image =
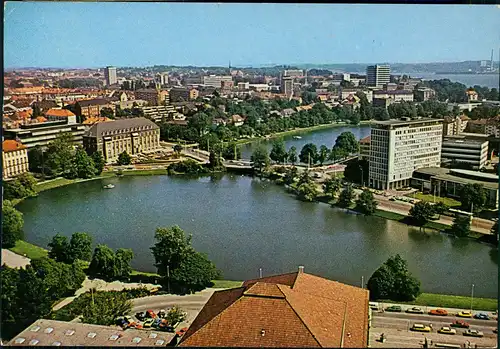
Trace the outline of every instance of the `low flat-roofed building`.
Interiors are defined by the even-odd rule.
[[[21,143],[15,140],[4,140],[2,143],[3,169],[3,178],[8,179],[19,175],[25,173],[29,171],[29,166],[28,160],[27,147]]]
[[[65,109],[57,108],[53,108],[48,110],[45,114],[46,119],[50,121],[68,120],[68,124],[77,124],[76,115],[69,110]]]
[[[443,138],[441,153],[441,162],[444,163],[452,164],[456,162],[469,164],[472,169],[478,170],[484,167],[486,164],[488,156],[488,147],[489,143],[487,140],[481,141],[482,140],[469,139],[464,136],[448,136]]]
[[[171,117],[175,114],[177,114],[176,108],[172,105],[160,105],[158,106],[153,106],[143,107],[139,108],[143,111],[144,115],[144,116],[148,117],[152,119],[156,122],[158,122],[162,120],[162,118],[167,118]]]
[[[133,155],[154,150],[159,148],[160,134],[159,126],[150,120],[142,117],[137,118],[125,119],[109,122],[97,123],[90,128],[83,138],[83,144],[87,152],[91,154],[97,151],[102,152],[104,158],[107,163],[111,163],[116,162],[120,153],[126,151],[129,155]]]
[[[128,346],[147,346],[151,347],[158,346],[167,346],[174,339],[175,334],[162,331],[130,329],[124,330],[116,326],[105,326],[43,319],[39,319],[7,343],[6,346],[64,346],[97,347],[119,346],[123,347]]]
[[[460,198],[460,190],[463,185],[468,184],[478,184],[482,185],[486,192],[488,206],[494,208],[498,208],[498,190],[499,186],[498,182],[499,178],[497,175],[475,171],[459,169],[449,169],[438,167],[420,168],[414,172],[411,181],[411,185],[423,191],[427,190],[438,196]]]

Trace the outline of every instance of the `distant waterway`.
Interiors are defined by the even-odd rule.
[[[299,201],[282,187],[268,181],[234,174],[226,174],[221,176],[196,178],[160,176],[144,176],[116,178],[84,182],[43,192],[38,197],[25,200],[16,207],[24,214],[26,241],[45,247],[57,232],[69,237],[74,232],[89,232],[94,238],[94,243],[102,243],[114,248],[130,248],[135,252],[132,267],[143,271],[156,272],[150,249],[154,242],[155,228],[176,225],[193,234],[193,246],[199,251],[207,253],[227,279],[241,280],[258,277],[259,267],[267,275],[290,272],[303,265],[307,272],[354,285],[360,285],[362,276],[366,282],[375,269],[390,256],[399,253],[408,261],[410,270],[421,280],[424,292],[469,295],[471,284],[475,285],[475,297],[498,297],[498,279],[497,250],[488,245],[471,240],[458,239],[436,233],[422,233],[416,228],[385,219],[354,214],[319,203],[308,203]],[[114,183],[115,189],[105,191],[103,184]]]
[[[412,73],[407,75],[414,77],[420,77],[427,80],[433,80],[448,79],[453,82],[458,82],[470,87],[475,86],[473,85],[485,86],[489,88],[496,88],[498,91],[499,85],[499,74],[445,74],[423,73]]]

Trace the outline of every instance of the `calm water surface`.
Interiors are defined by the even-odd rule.
[[[95,243],[104,243],[113,248],[132,248],[135,255],[132,267],[145,271],[155,272],[150,248],[154,242],[154,232],[157,227],[177,224],[186,231],[193,233],[193,244],[196,249],[206,253],[223,272],[225,278],[239,280],[258,277],[259,267],[265,275],[295,271],[299,265],[304,265],[307,272],[359,286],[363,275],[366,282],[376,268],[391,255],[398,253],[408,260],[410,269],[422,282],[424,291],[469,295],[470,285],[475,283],[475,296],[497,297],[498,273],[495,250],[489,246],[474,241],[453,239],[445,235],[435,234],[426,235],[415,229],[394,221],[346,213],[324,204],[300,202],[274,183],[239,175],[228,174],[220,177],[193,178],[158,176],[117,178],[85,182],[44,192],[36,198],[26,200],[17,206],[24,214],[26,239],[30,242],[46,247],[52,236],[59,232],[69,237],[73,232],[82,231],[92,233]],[[103,190],[103,185],[109,183],[117,185],[113,190]]]

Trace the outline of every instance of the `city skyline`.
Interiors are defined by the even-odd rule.
[[[409,63],[452,62],[489,59],[491,49],[498,46],[500,35],[496,29],[500,15],[500,9],[496,6],[434,5],[430,6],[388,5],[241,4],[119,3],[34,3],[6,2],[4,15],[5,31],[4,38],[5,68],[35,67],[82,68],[86,67],[171,65],[184,66],[227,66],[230,60],[233,66],[258,66],[279,64],[388,63]]]

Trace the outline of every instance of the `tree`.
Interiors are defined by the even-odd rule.
[[[430,203],[423,201],[419,201],[410,209],[409,214],[415,222],[416,224],[421,226],[426,224],[427,222],[431,220],[434,215],[435,212],[433,207]]]
[[[285,162],[287,155],[285,144],[282,140],[277,140],[273,142],[272,149],[269,156],[271,160],[275,161],[277,163]]]
[[[263,145],[259,145],[253,152],[251,156],[251,161],[253,162],[252,167],[260,173],[264,167],[265,169],[269,164],[269,156],[267,150]]]
[[[372,192],[368,190],[363,190],[363,191],[359,196],[357,202],[357,206],[361,211],[362,212],[367,215],[371,215],[376,212],[377,204]]]
[[[491,229],[491,235],[492,233],[495,239],[495,242],[498,243],[499,239],[498,240],[499,232],[499,228],[498,221],[495,221],[495,222]]]
[[[68,132],[58,134],[55,140],[49,143],[47,148],[46,155],[47,160],[46,163],[49,170],[51,173],[58,175],[68,176],[71,172],[74,166],[72,161],[74,152],[73,145],[73,135]]]
[[[155,261],[155,266],[157,267],[159,276],[167,276],[167,266],[172,271],[179,267],[181,263],[193,249],[191,245],[192,234],[186,235],[184,231],[177,225],[167,228],[157,228],[155,234],[155,245],[151,248]]]
[[[470,183],[462,186],[460,190],[460,197],[463,208],[470,211],[479,212],[485,205],[487,200],[486,197],[486,192],[481,184],[470,184]]]
[[[302,163],[310,164],[314,164],[313,165],[317,162],[318,154],[316,145],[312,143],[308,143],[303,146],[299,155],[299,158]]]
[[[40,116],[42,116],[41,110],[39,104],[35,102],[35,103],[32,104],[32,114],[31,119],[35,119]]]
[[[76,170],[77,176],[78,178],[82,178],[86,179],[91,178],[95,175],[96,171],[92,158],[88,156],[83,147],[79,147],[76,151],[73,160],[74,166]]]
[[[125,150],[124,152],[120,153],[118,157],[118,162],[117,160],[118,165],[127,165],[131,164],[131,157]]]
[[[374,107],[373,110],[373,116],[375,120],[382,121],[388,120],[390,119],[389,114],[386,108],[382,107]]]
[[[451,228],[451,231],[455,236],[460,237],[465,237],[469,235],[470,231],[470,217],[461,215],[456,215],[454,219],[453,224]]]
[[[56,234],[52,239],[48,246],[50,250],[48,254],[48,257],[57,261],[58,262],[68,263],[70,259],[70,252],[69,243],[67,237],[60,234]]]
[[[288,154],[288,161],[294,166],[297,161],[297,150],[295,146],[293,146],[289,149]]]
[[[198,112],[188,119],[188,126],[191,127],[195,128],[197,131],[199,136],[202,136],[208,129],[211,126],[212,122],[212,118],[207,115],[206,113],[202,112]]]
[[[338,204],[342,207],[346,208],[350,206],[355,196],[354,190],[352,186],[353,185],[347,185],[342,191],[340,194]]]
[[[323,145],[321,145],[318,154],[318,160],[321,166],[322,166],[324,162],[328,159],[330,155],[330,151],[327,146]]]
[[[285,184],[290,185],[295,181],[298,172],[296,167],[294,166],[292,167],[287,169],[284,176],[283,180]]]
[[[318,195],[319,194],[318,189],[315,183],[311,181],[311,182],[299,184],[297,188],[297,193],[300,199],[306,201],[314,201],[315,199]]]
[[[115,270],[117,271],[117,275],[115,275],[115,278],[127,280],[130,276],[132,269],[130,264],[134,256],[132,249],[125,249],[121,248],[116,251],[115,256]]]
[[[37,181],[34,176],[30,173],[24,173],[20,175],[15,179],[21,184],[24,189],[24,196],[27,197],[36,196],[37,190],[36,192]]]
[[[368,282],[367,286],[370,292],[370,298],[373,300],[377,300],[386,299],[396,301],[413,301],[420,293],[420,281],[417,279],[409,272],[406,261],[402,259],[400,255],[396,254],[395,256],[391,257],[373,273]]]
[[[220,278],[220,273],[212,262],[208,259],[206,255],[195,251],[192,248],[182,260],[177,268],[174,268],[170,274],[170,280],[174,289],[182,293],[187,293],[199,291],[212,285],[212,280],[215,279]]]
[[[112,109],[108,107],[105,107],[100,110],[100,116],[103,117],[114,119],[114,114],[113,109]]]
[[[369,162],[366,160],[362,160],[354,159],[349,161],[346,166],[344,172],[344,179],[350,182],[355,183],[364,184],[368,181],[369,169]]]
[[[348,131],[345,131],[340,134],[336,139],[334,147],[343,150],[348,154],[350,154],[357,153],[359,149],[359,144],[355,136],[352,132]]]
[[[3,200],[2,211],[2,245],[7,248],[15,246],[16,241],[23,239],[23,228],[24,222],[22,213],[15,209],[11,202],[7,200]]]
[[[183,147],[179,144],[175,144],[173,148],[174,152],[178,155],[176,156],[179,156],[183,149]]]
[[[445,213],[449,208],[447,205],[440,201],[440,202],[437,203],[433,205],[433,207],[434,213],[438,215],[438,219],[439,219],[441,215]]]
[[[112,249],[107,246],[108,245],[98,244],[95,249],[88,270],[88,275],[94,278],[98,278],[109,281],[113,280],[118,273],[116,269],[117,266],[115,262],[115,254]]]
[[[210,151],[209,158],[209,167],[214,170],[219,169],[222,167],[222,163],[219,155],[214,152],[215,151]]]
[[[223,158],[228,159],[234,160],[241,159],[241,149],[237,146],[235,142],[230,142],[223,150],[222,154]]]
[[[95,170],[95,174],[99,176],[102,172],[106,163],[101,152],[99,151],[97,151],[92,154],[92,159],[94,163]]]
[[[174,324],[182,322],[186,319],[187,315],[187,313],[183,311],[178,307],[180,306],[175,306],[171,308],[170,308],[165,317],[165,318],[169,324]]]
[[[92,253],[92,237],[88,233],[82,232],[73,233],[69,244],[70,263],[78,259],[84,261],[91,261]]]
[[[337,147],[334,146],[331,151],[329,155],[329,160],[333,161],[335,162],[344,158],[348,155],[346,151]]]
[[[337,194],[342,188],[342,182],[340,178],[334,177],[330,177],[323,183],[323,187],[324,193],[330,197],[330,198],[334,198]]]
[[[114,325],[117,317],[126,315],[130,313],[132,309],[132,301],[128,299],[126,293],[116,292],[98,292],[94,289],[92,292],[94,293],[92,302],[89,302],[86,306],[82,307],[82,315],[81,319],[83,323],[93,324],[107,326]]]

